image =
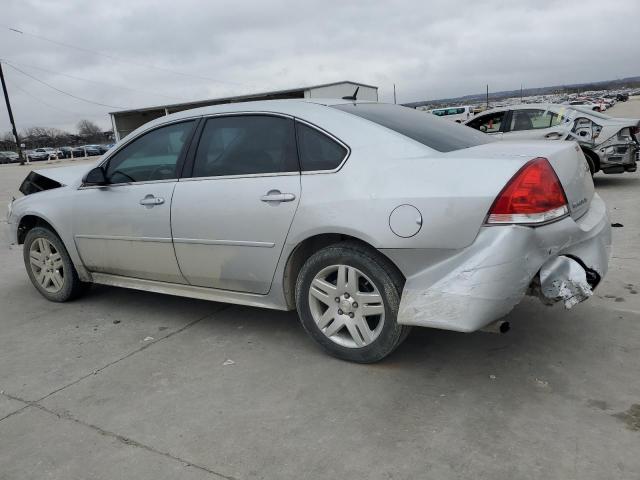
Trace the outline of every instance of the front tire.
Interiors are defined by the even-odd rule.
[[[23,257],[28,276],[37,290],[48,300],[56,302],[64,302],[77,297],[83,293],[87,284],[81,282],[67,251],[59,237],[46,227],[35,227],[27,233],[24,243]]]
[[[385,257],[355,243],[345,242],[329,246],[317,252],[306,261],[299,273],[296,284],[296,304],[302,325],[309,335],[330,355],[344,360],[361,363],[371,363],[379,361],[394,351],[407,336],[410,327],[397,324],[397,316],[404,279]]]

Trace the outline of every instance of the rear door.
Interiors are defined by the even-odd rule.
[[[215,116],[206,120],[193,160],[191,178],[182,178],[176,185],[171,210],[173,241],[180,270],[191,285],[261,294],[268,293],[283,246],[300,198],[300,176],[293,119],[276,115],[248,115]]]

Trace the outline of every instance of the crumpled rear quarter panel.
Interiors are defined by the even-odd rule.
[[[607,270],[611,240],[610,227],[605,205],[599,196],[595,194],[589,211],[577,221],[569,218],[538,228],[515,226],[483,227],[475,241],[470,247],[452,252],[448,259],[427,267],[408,277],[403,291],[398,318],[400,324],[421,326],[466,332],[477,330],[509,313],[522,298],[541,267],[548,259],[560,255],[570,255],[580,258],[585,265],[604,276]],[[393,259],[403,255],[401,251],[382,251]]]

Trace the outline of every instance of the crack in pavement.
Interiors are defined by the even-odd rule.
[[[137,354],[156,344],[172,337],[186,330],[196,324],[214,315],[231,307],[231,305],[223,305],[215,311],[193,321],[159,339],[147,343],[135,350],[130,352],[122,357],[110,362],[96,370],[77,379],[59,388],[36,400],[33,402],[39,402],[59,392],[80,382],[85,379],[95,375],[112,366]]]
[[[115,439],[123,444],[139,448],[155,454],[161,455],[172,460],[181,462],[186,467],[191,467],[226,480],[237,480],[236,478],[215,471],[205,466],[194,463],[174,455],[168,452],[164,452],[125,436],[118,434],[81,420],[72,416],[70,412],[59,413],[38,403],[57,393],[77,384],[83,380],[99,373],[108,368],[145,350],[150,347],[186,330],[196,324],[212,316],[232,307],[234,305],[229,304],[221,306],[213,312],[203,316],[189,323],[157,340],[148,343],[116,360],[108,363],[100,368],[61,387],[34,401],[21,398],[3,391],[0,394],[12,400],[25,404],[23,407],[0,418],[0,422],[26,410],[31,407],[35,408],[61,419],[67,420],[91,429],[102,435]]]
[[[140,448],[144,450],[182,463],[184,467],[191,467],[205,472],[218,478],[229,480],[237,480],[235,477],[223,474],[215,471],[205,466],[194,463],[177,456],[170,453],[159,450],[130,438],[102,428],[96,425],[83,421],[72,416],[69,412],[59,413],[53,410],[49,409],[35,401],[29,401],[4,393],[5,396],[28,404],[17,412],[13,412],[9,417],[30,408],[36,408],[59,419],[66,420],[90,429],[106,437],[112,438],[125,445]]]
[[[19,413],[29,407],[29,402],[13,396],[3,391],[0,391],[0,395],[1,395],[14,401],[15,401],[26,404],[24,406],[0,418],[0,422],[14,415]]]

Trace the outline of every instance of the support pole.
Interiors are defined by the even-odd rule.
[[[2,68],[2,64],[0,61],[0,80],[2,84],[3,91],[8,113],[10,121],[12,128],[13,135],[15,140],[21,165],[24,165],[24,158],[19,138],[16,127],[10,103],[8,92],[6,85]]]

